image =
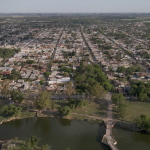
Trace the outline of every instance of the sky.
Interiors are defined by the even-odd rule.
[[[108,13],[117,12],[121,13],[121,12],[125,13],[132,12],[146,12],[144,13],[150,12],[150,0],[0,0],[0,13]]]

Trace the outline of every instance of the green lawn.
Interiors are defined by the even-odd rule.
[[[107,113],[108,106],[107,102],[102,101],[101,103],[91,102],[85,107],[76,109],[72,109],[72,113],[75,113],[88,115],[92,116],[103,117],[105,118]],[[65,101],[59,100],[55,100],[55,108],[54,110],[58,111],[60,107],[68,105],[67,104],[67,102]]]
[[[127,103],[126,114],[124,119],[127,121],[132,121],[137,117],[143,114],[148,115],[150,118],[150,103],[145,103],[141,102],[133,103],[135,102],[131,103]]]
[[[77,109],[73,109],[72,112],[73,113],[86,114],[87,115],[101,117],[106,117],[107,113],[108,106],[106,102],[105,104],[104,102],[99,104],[94,102],[90,102],[92,103],[88,104],[88,106],[81,108]]]
[[[150,23],[150,19],[149,21],[144,21],[142,22],[149,23]]]
[[[59,110],[59,108],[65,106],[67,103],[67,101],[59,100],[54,100],[55,102],[55,110]]]

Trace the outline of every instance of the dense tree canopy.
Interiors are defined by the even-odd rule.
[[[87,90],[91,92],[93,95],[94,90],[94,86],[98,83],[102,86],[104,87],[104,89],[108,91],[112,89],[112,85],[109,82],[107,78],[100,68],[100,66],[98,65],[85,65],[87,66],[81,65],[79,69],[78,69],[74,79],[75,81],[76,90],[82,92],[86,92]]]
[[[142,115],[140,116],[135,119],[135,124],[136,122],[137,127],[143,130],[148,130],[149,132],[150,128],[150,117],[149,117],[145,115]]]
[[[65,107],[61,107],[59,110],[60,114],[64,116],[68,116],[71,112],[71,110],[69,106],[63,106]]]
[[[10,93],[12,100],[20,102],[22,102],[24,99],[25,98],[24,93],[20,92],[22,91],[12,90]]]
[[[150,96],[150,83],[146,83],[141,81],[142,82],[138,82],[131,85],[132,87],[131,91],[129,92],[135,96],[138,96],[138,100],[143,101],[148,101]]]
[[[49,92],[45,91],[41,91],[43,92],[39,92],[39,93],[35,100],[35,107],[39,109],[40,110],[45,109],[49,104],[50,100],[50,96]]]
[[[0,48],[0,57],[3,58],[8,58],[16,53],[20,52],[22,50],[18,49],[10,49],[4,48]]]
[[[83,99],[75,100],[71,99],[69,102],[68,106],[72,109],[79,108],[83,108],[81,107],[87,106],[87,101]]]
[[[5,105],[7,106],[3,106],[1,109],[0,113],[2,116],[9,117],[16,117],[20,115],[22,110],[22,107],[17,107],[13,105]]]

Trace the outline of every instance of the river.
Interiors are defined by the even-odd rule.
[[[0,139],[12,139],[15,137],[19,137],[19,139],[24,140],[28,139],[31,135],[35,135],[40,138],[41,138],[41,140],[39,144],[40,146],[46,144],[51,145],[51,150],[65,150],[70,147],[70,150],[109,150],[109,148],[101,143],[102,138],[105,133],[105,128],[103,125],[101,126],[97,124],[92,125],[94,124],[87,123],[84,121],[68,120],[60,119],[44,118],[40,118],[34,117],[32,118],[24,119],[7,122],[0,125]],[[136,132],[131,132],[124,130],[116,128],[113,129],[113,134],[118,143],[117,146],[120,150],[150,150],[150,135],[148,135]]]

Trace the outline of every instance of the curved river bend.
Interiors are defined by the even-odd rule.
[[[24,119],[20,120],[16,120],[4,123],[0,126],[0,139],[12,139],[15,137],[19,137],[19,139],[25,140],[29,138],[31,135],[35,135],[40,138],[41,138],[39,145],[43,145],[46,144],[51,145],[51,150],[65,150],[70,147],[70,150],[109,150],[109,148],[101,143],[102,138],[105,133],[105,128],[104,126],[100,126],[97,124],[92,125],[94,124],[87,123],[83,121],[69,120],[60,119],[42,118],[33,117],[33,118]],[[113,131],[113,135],[117,141],[118,142],[117,147],[121,150],[150,150],[150,135],[140,133],[136,132],[131,132],[124,130],[116,128],[114,128]]]

